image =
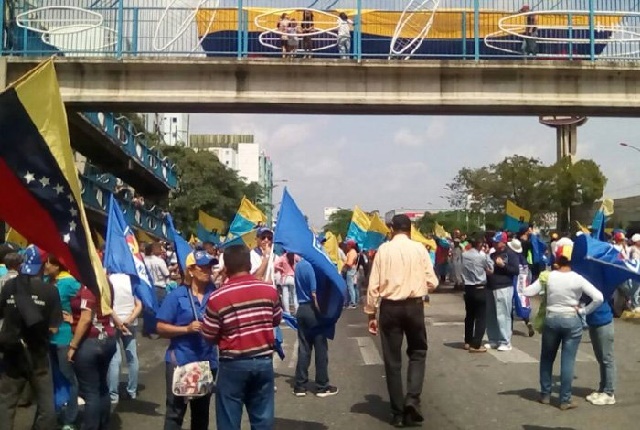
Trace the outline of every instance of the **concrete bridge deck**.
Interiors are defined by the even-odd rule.
[[[334,60],[228,59],[170,59],[164,58],[124,59],[60,58],[55,61],[63,97],[70,110],[128,112],[204,112],[366,114],[578,115],[601,116],[640,116],[640,63],[527,60],[467,61],[368,61],[358,62]],[[19,57],[0,57],[0,84],[12,82],[38,63],[38,59]]]

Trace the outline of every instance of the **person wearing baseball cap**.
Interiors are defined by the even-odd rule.
[[[218,367],[218,355],[215,346],[206,342],[200,333],[208,300],[215,288],[211,280],[212,268],[218,261],[203,249],[192,251],[186,258],[185,282],[166,296],[157,315],[157,333],[163,337],[171,340],[165,356],[166,372],[166,407],[164,429],[181,429],[188,404],[191,409],[191,429],[208,429],[211,394],[189,400],[187,397],[174,396],[172,388],[174,371],[176,367],[195,362],[208,361],[215,378]]]
[[[0,336],[0,350],[5,373],[0,380],[0,415],[9,427],[13,429],[17,406],[24,388],[28,383],[34,393],[38,393],[35,399],[37,403],[35,421],[37,428],[48,429],[57,428],[57,420],[54,406],[53,385],[49,357],[49,344],[51,335],[57,332],[62,320],[62,310],[59,296],[56,289],[42,281],[40,277],[46,254],[38,247],[31,245],[25,251],[25,259],[19,275],[7,282],[0,293],[0,319],[4,318],[3,327]]]

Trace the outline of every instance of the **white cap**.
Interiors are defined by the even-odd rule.
[[[635,243],[640,242],[640,234],[638,233],[637,233],[633,235],[631,239],[633,243]]]

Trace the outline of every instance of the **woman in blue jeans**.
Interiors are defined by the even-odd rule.
[[[525,290],[526,296],[535,296],[545,289],[547,307],[545,321],[542,336],[542,343],[540,363],[540,403],[549,405],[552,385],[552,375],[553,365],[559,348],[562,343],[561,370],[560,409],[564,411],[578,407],[572,400],[572,385],[576,356],[583,332],[581,315],[588,315],[597,309],[603,302],[603,294],[582,276],[572,271],[570,262],[572,245],[559,247],[556,253],[556,259],[557,269],[546,276],[540,278]],[[583,294],[591,298],[591,302],[583,308],[578,305]]]
[[[71,308],[73,319],[73,338],[70,343],[67,358],[72,364],[78,380],[80,396],[85,400],[85,404],[81,430],[108,430],[110,419],[110,397],[107,377],[110,362],[116,350],[116,342],[110,316],[103,315],[97,297],[84,285],[71,301]]]

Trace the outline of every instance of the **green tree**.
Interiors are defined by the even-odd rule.
[[[537,222],[544,213],[557,212],[561,215],[559,219],[566,222],[569,209],[572,205],[580,204],[589,205],[602,196],[606,179],[595,162],[588,160],[582,160],[572,165],[569,158],[547,167],[538,159],[515,155],[506,158],[499,163],[474,169],[462,168],[451,183],[446,186],[450,190],[449,202],[456,208],[464,208],[474,211],[482,209],[490,213],[504,214],[504,207],[506,200],[511,200],[519,206],[531,212],[533,222]]]
[[[593,205],[593,202],[602,197],[607,180],[597,164],[592,160],[580,160],[573,164],[570,157],[566,157],[559,161],[552,167],[553,181],[555,185],[551,197],[559,214],[558,219],[559,223],[558,227],[563,231],[568,230],[571,222],[570,217],[571,207],[576,206],[589,207]]]
[[[340,235],[344,238],[346,238],[347,232],[353,215],[353,211],[348,209],[340,209],[334,213],[330,216],[327,224],[323,228],[325,232],[331,231],[333,234]]]
[[[194,232],[197,224],[198,210],[202,210],[211,215],[226,221],[230,221],[237,210],[243,195],[254,193],[250,197],[259,196],[259,186],[255,184],[246,184],[240,179],[235,171],[221,164],[215,155],[207,151],[196,152],[192,149],[178,146],[163,146],[162,151],[176,166],[179,177],[179,189],[169,197],[168,206],[180,230]]]

